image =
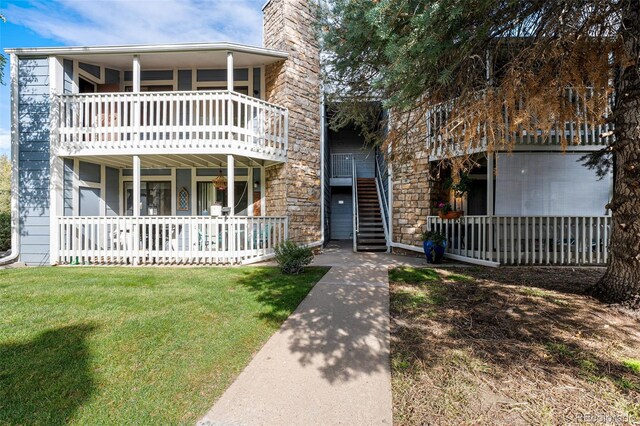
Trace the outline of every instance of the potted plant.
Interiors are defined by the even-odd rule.
[[[464,211],[454,211],[450,203],[442,202],[438,204],[438,216],[442,219],[457,219],[461,217]]]
[[[425,231],[422,235],[424,252],[428,263],[440,263],[443,258],[447,243],[446,238],[443,234],[437,231]]]

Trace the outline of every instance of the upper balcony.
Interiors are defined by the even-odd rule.
[[[211,91],[91,93],[57,95],[54,103],[53,136],[52,146],[57,155],[64,156],[171,154],[232,154],[275,162],[285,162],[287,157],[288,112],[285,108],[229,90]]]
[[[513,131],[507,130],[501,133],[505,140],[504,146],[494,148],[499,150],[510,149],[516,151],[592,151],[600,149],[611,143],[613,138],[612,125],[594,123],[588,119],[582,105],[582,99],[593,95],[593,89],[588,89],[586,94],[567,88],[566,93],[566,99],[575,109],[577,119],[573,121],[556,124],[553,128],[545,130],[520,124]],[[427,145],[431,154],[429,158],[433,161],[449,157],[487,151],[486,129],[478,128],[480,137],[465,146],[452,135],[448,133],[448,125],[452,106],[449,101],[432,108],[426,115]]]

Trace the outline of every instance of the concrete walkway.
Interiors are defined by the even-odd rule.
[[[314,265],[332,266],[329,272],[318,282],[296,310],[270,339],[201,421],[200,425],[335,425],[339,424],[358,425],[392,424],[389,346],[389,314],[388,267],[402,264],[423,265],[424,261],[417,258],[368,253],[353,254],[348,247],[334,245],[314,260]]]

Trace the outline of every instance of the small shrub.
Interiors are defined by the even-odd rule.
[[[0,251],[8,251],[11,247],[11,214],[8,212],[0,212]]]
[[[289,240],[282,243],[275,248],[275,259],[283,273],[288,274],[298,274],[303,272],[305,266],[311,263],[313,259],[313,251],[309,248],[297,245],[295,242]]]

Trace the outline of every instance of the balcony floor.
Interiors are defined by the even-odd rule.
[[[227,163],[227,154],[151,154],[140,154],[141,168],[160,168],[183,167],[224,167]],[[85,162],[105,164],[110,167],[128,169],[133,167],[133,154],[127,155],[70,155],[65,157],[78,159]],[[234,160],[237,166],[261,166],[268,167],[283,163],[278,161],[268,160],[257,157],[242,156],[234,155]]]

